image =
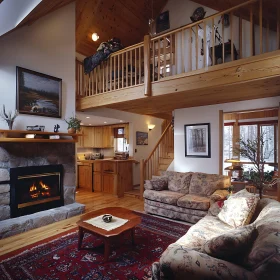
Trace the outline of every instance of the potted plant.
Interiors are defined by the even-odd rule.
[[[249,176],[246,179],[252,183],[259,191],[260,198],[262,198],[264,188],[272,186],[271,182],[273,173],[265,171],[265,167],[266,161],[270,156],[273,152],[274,149],[269,147],[266,143],[270,140],[269,137],[265,137],[265,133],[259,133],[261,134],[253,139],[245,139],[247,140],[241,139],[239,141],[239,147],[235,150],[244,158],[249,159],[252,163],[252,168],[249,172]]]
[[[65,121],[68,125],[68,133],[72,133],[70,134],[77,133],[75,132],[80,130],[81,123],[81,120],[80,120],[73,116],[74,117],[71,117],[67,119],[65,119]]]

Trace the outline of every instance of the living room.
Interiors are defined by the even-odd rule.
[[[143,115],[106,108],[93,108],[85,112],[76,112],[75,70],[76,48],[75,4],[71,3],[31,23],[0,37],[0,81],[1,111],[4,104],[6,112],[17,110],[17,66],[62,79],[60,118],[52,118],[34,114],[19,113],[14,122],[11,130],[22,131],[15,136],[5,132],[11,138],[23,136],[27,126],[43,125],[47,136],[55,134],[53,126],[59,126],[60,139],[54,139],[54,143],[44,143],[45,138],[38,138],[36,143],[16,141],[1,141],[0,150],[1,220],[13,220],[19,217],[10,216],[10,195],[8,189],[11,168],[18,168],[62,164],[63,170],[64,206],[60,206],[42,212],[52,211],[46,217],[39,213],[30,220],[25,214],[18,223],[7,222],[4,239],[0,240],[0,260],[3,279],[72,279],[152,279],[203,279],[211,277],[215,279],[278,279],[275,273],[279,268],[279,253],[270,248],[280,245],[275,232],[279,231],[279,203],[274,199],[265,199],[257,204],[258,192],[247,194],[257,209],[251,223],[246,227],[244,222],[240,228],[225,219],[220,221],[215,211],[223,211],[220,217],[225,216],[225,211],[211,195],[205,204],[205,198],[208,194],[202,197],[207,210],[196,208],[181,197],[186,194],[185,190],[175,190],[183,200],[181,208],[188,208],[186,215],[191,220],[174,216],[174,205],[168,205],[168,210],[155,216],[150,209],[144,207],[149,204],[154,209],[160,210],[161,197],[153,200],[147,191],[163,194],[169,190],[156,191],[147,187],[147,181],[156,180],[150,184],[158,185],[156,178],[141,177],[141,161],[147,159],[154,149],[164,130],[161,126],[163,120],[155,115]],[[224,114],[269,110],[279,110],[279,73],[272,69],[276,82],[274,95],[266,94],[265,87],[260,98],[230,102],[214,100],[215,105],[196,106],[191,108],[181,107],[174,109],[169,117],[170,129],[174,134],[174,161],[168,170],[181,173],[177,177],[169,179],[183,182],[190,189],[195,189],[195,179],[191,173],[206,175],[205,189],[209,186],[225,177],[212,178],[209,174],[220,176],[228,175],[223,155]],[[75,141],[84,137],[67,135],[67,124],[64,120],[76,115],[93,118],[109,118],[129,123],[129,156],[135,160],[133,174],[133,185],[143,184],[146,178],[144,202],[141,198],[130,196],[117,197],[106,193],[85,191],[78,189],[76,176],[77,148]],[[203,246],[207,235],[212,238],[228,232],[243,235],[243,227],[250,233],[266,236],[267,240],[246,237],[245,243],[254,246],[246,265],[236,262],[236,255],[227,257],[204,252],[193,248]],[[97,231],[97,236],[86,233],[87,227],[83,221],[77,225],[84,211],[88,215],[93,211],[98,215],[110,214],[130,221],[119,229],[116,235],[104,249],[102,245],[105,234]],[[193,126],[201,124],[209,125],[208,136],[209,144],[206,156],[186,156],[186,125]],[[136,145],[136,131],[145,131],[148,135],[148,145]],[[271,249],[267,254],[260,254],[267,261],[263,264],[251,256],[263,252],[265,245]],[[224,200],[228,194],[228,183],[222,187],[223,193],[218,195],[220,200]],[[273,121],[278,123],[279,113],[277,117],[257,118],[258,122]],[[0,130],[8,130],[8,125],[5,121],[0,121]],[[274,152],[279,158],[279,143],[276,138]],[[168,1],[167,8],[172,16],[172,1]],[[118,208],[111,209],[107,207],[121,207],[132,212],[124,212]],[[254,211],[242,208],[242,213],[247,211],[250,217]],[[196,233],[200,230],[203,237],[198,240]],[[264,228],[273,237],[269,237],[260,228]],[[149,131],[148,124],[155,124],[154,128]],[[226,267],[228,272],[221,272],[221,266]],[[181,179],[182,174],[187,174],[188,179]],[[87,220],[93,218],[92,214],[83,218]],[[245,197],[235,199],[248,202]],[[198,267],[204,267],[203,271],[196,271]],[[195,191],[189,195],[200,196]],[[66,207],[60,212],[55,208]],[[166,175],[162,182],[166,186]],[[213,269],[208,271],[207,267],[212,265]],[[257,83],[251,90],[256,91]],[[279,136],[279,128],[274,137]],[[207,214],[210,206],[212,214]],[[8,237],[12,231],[15,235]],[[103,121],[97,125],[105,125]],[[244,243],[238,241],[241,247]],[[155,161],[156,156],[150,158]],[[178,257],[174,257],[177,251]]]

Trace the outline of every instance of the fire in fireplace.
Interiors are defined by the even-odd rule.
[[[37,166],[13,168],[10,169],[11,185],[11,217],[16,217],[25,215],[57,207],[64,205],[63,194],[62,173],[63,169],[62,165],[49,165],[45,166]]]

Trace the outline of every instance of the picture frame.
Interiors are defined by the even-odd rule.
[[[156,32],[157,34],[166,30],[170,29],[169,12],[168,10],[164,12],[159,15],[156,19]]]
[[[62,90],[62,79],[27,69],[18,66],[16,67],[17,79],[17,88],[16,103],[17,109],[20,114],[25,114],[41,116],[57,118],[61,118]]]
[[[136,145],[148,145],[148,133],[146,132],[141,132],[137,131],[136,134]]]
[[[187,124],[184,126],[185,146],[185,156],[187,157],[202,158],[211,158],[211,138],[210,123],[200,123],[196,124]]]

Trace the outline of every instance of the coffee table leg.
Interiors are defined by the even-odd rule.
[[[109,238],[105,238],[104,241],[104,257],[106,263],[109,259],[110,251],[110,240]]]
[[[82,228],[80,227],[79,226],[78,239],[78,250],[82,249],[81,248],[82,243],[84,235],[84,232]]]

